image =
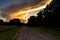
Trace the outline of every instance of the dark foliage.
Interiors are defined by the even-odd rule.
[[[42,12],[39,13],[37,18],[33,17],[32,16],[29,20],[29,21],[28,25],[32,26],[30,25],[35,26],[44,26],[49,27],[47,26],[53,27],[51,26],[58,27],[60,26],[60,6],[58,5],[60,5],[58,1],[59,0],[55,0],[49,5],[48,5],[46,9],[45,8],[43,15]],[[42,15],[46,16],[44,17],[44,19]]]
[[[0,25],[3,25],[4,21],[3,23],[3,20],[0,20]]]
[[[12,19],[14,20],[10,20],[9,25],[17,25],[21,26],[22,24],[19,19]]]

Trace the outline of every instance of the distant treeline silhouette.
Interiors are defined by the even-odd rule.
[[[20,26],[24,24],[22,23],[21,23],[19,19],[12,19],[14,20],[10,20],[9,22],[3,22],[3,20],[0,20],[0,25],[19,25]]]

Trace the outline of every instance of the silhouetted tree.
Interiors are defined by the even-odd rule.
[[[50,5],[50,7],[47,7],[45,10],[44,14],[45,16],[44,21],[45,25],[52,26],[58,26],[59,23],[60,25],[60,20],[59,22],[60,16],[60,11],[59,13],[60,8],[59,5],[58,7],[59,3],[55,1],[55,2]],[[50,9],[51,12],[49,12]]]
[[[42,14],[40,13],[39,12],[37,17],[34,16],[30,17],[28,24],[28,25],[36,27],[34,26],[41,26],[42,24]]]
[[[36,24],[36,19],[33,15],[32,18],[31,16],[27,25],[31,26],[35,26]]]
[[[12,19],[14,20],[10,20],[9,24],[12,25],[20,25],[21,27],[22,24],[19,19]]]
[[[3,25],[4,24],[3,20],[0,20],[0,25]]]
[[[39,26],[42,26],[43,21],[43,17],[42,14],[43,16],[42,12],[39,12],[37,18],[38,22],[37,20]]]

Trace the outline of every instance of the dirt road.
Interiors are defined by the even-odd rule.
[[[18,34],[16,38],[16,40],[57,40],[55,38],[45,35],[41,33],[39,33],[30,29],[31,28],[24,27],[21,32],[21,33]]]

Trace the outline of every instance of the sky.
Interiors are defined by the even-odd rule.
[[[52,0],[0,0],[0,19],[3,19],[3,21],[8,21],[12,19],[21,19],[19,20],[23,23],[28,23],[28,19],[32,16],[37,16],[37,14],[41,11],[46,8],[46,6],[50,4]]]
[[[0,0],[0,8],[5,8],[5,7],[10,5],[13,4],[21,3],[25,1],[26,0]]]

